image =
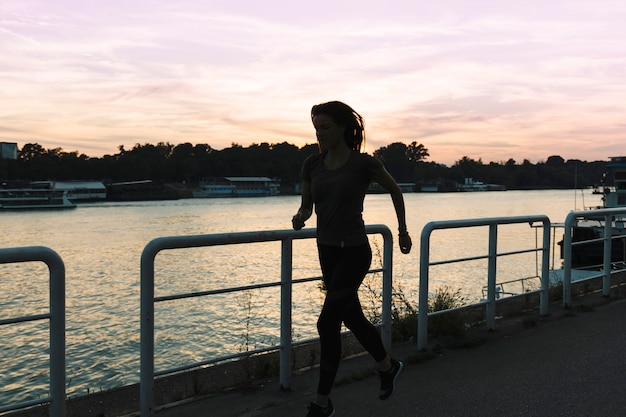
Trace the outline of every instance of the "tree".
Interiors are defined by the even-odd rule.
[[[549,156],[546,162],[546,165],[551,167],[560,168],[565,164],[565,161],[562,157],[558,156]]]
[[[463,156],[460,160],[456,161],[452,168],[452,169],[456,177],[460,182],[466,178],[473,178],[474,180],[478,180],[482,179],[483,175],[483,170],[484,166],[481,158],[477,161],[473,159],[466,156]]]
[[[408,148],[403,142],[395,142],[385,147],[380,148],[374,152],[374,156],[380,160],[397,182],[412,182],[414,178],[413,175],[413,164],[408,157]]]
[[[406,153],[408,160],[416,163],[425,160],[429,155],[428,149],[422,144],[418,144],[414,141],[407,147]]]
[[[23,146],[18,155],[18,159],[25,162],[29,162],[35,160],[44,156],[48,153],[42,146],[36,143],[32,144],[28,143]]]
[[[319,146],[314,143],[298,147],[284,141],[279,143],[262,142],[245,147],[233,142],[231,147],[217,151],[207,144],[182,143],[176,146],[162,142],[155,144],[136,144],[131,150],[119,145],[117,154],[94,159],[76,151],[65,152],[62,148],[46,149],[36,143],[28,143],[23,146],[17,160],[0,160],[0,180],[100,180],[104,182],[112,182],[151,179],[157,181],[173,181],[195,183],[206,177],[241,176],[266,176],[280,178],[284,188],[290,188],[300,181],[300,169],[305,159],[311,155],[319,153]],[[512,157],[505,162],[483,164],[482,159],[477,160],[464,156],[451,167],[436,163],[424,161],[429,155],[425,146],[414,141],[407,146],[400,141],[373,151],[398,182],[436,182],[440,184],[449,184],[470,177],[480,181],[505,185],[508,189],[559,188],[586,187],[600,183],[606,170],[606,161],[589,162],[578,160],[565,161],[560,156],[552,155],[544,162],[533,164],[526,159],[519,165]]]
[[[271,145],[271,162],[268,173],[272,177],[281,178],[281,180],[293,183],[299,182],[300,178],[299,173],[301,167],[304,159],[300,157],[300,151],[297,146],[285,142]]]
[[[201,158],[195,155],[195,148],[192,144],[187,142],[174,147],[169,158],[169,164],[174,176],[172,179],[177,181],[188,182],[196,182],[200,180],[201,168]]]

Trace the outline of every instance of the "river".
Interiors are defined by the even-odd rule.
[[[299,204],[299,196],[228,199],[191,199],[172,201],[82,204],[70,211],[0,212],[0,247],[47,246],[59,253],[66,266],[67,394],[80,395],[139,382],[139,276],[141,252],[148,242],[157,237],[232,232],[288,229]],[[275,344],[279,338],[278,289],[264,290],[158,304],[155,316],[157,370],[202,360],[227,352],[235,352]],[[600,197],[588,191],[543,190],[463,193],[411,193],[405,195],[408,227],[414,242],[412,254],[404,255],[394,248],[394,280],[408,297],[417,302],[419,259],[419,239],[422,228],[428,221],[524,215],[546,215],[554,222],[563,222],[568,212],[600,204]],[[241,245],[171,251],[156,257],[156,295],[215,289],[245,284],[279,281],[280,272],[280,243]],[[47,321],[0,327],[2,346],[0,354],[0,405],[48,396]],[[0,265],[0,318],[46,313],[48,304],[48,273],[45,265],[38,263]],[[431,257],[471,256],[475,252],[486,253],[486,231],[460,230],[436,232],[432,240]],[[294,287],[294,339],[305,339],[316,335],[315,322],[322,298],[315,282]],[[459,290],[471,301],[477,301],[486,282],[483,263],[479,265],[452,266],[432,275],[431,289],[443,284]],[[386,224],[395,232],[397,224],[390,197],[386,195],[367,195],[364,217],[367,224]],[[294,246],[294,278],[319,276],[314,241],[295,241]],[[536,274],[535,255],[527,254],[498,266],[499,280]],[[501,249],[524,242],[534,245],[535,231],[527,225],[516,225],[499,232]],[[372,238],[375,251],[383,244]],[[313,218],[306,227],[315,226]],[[375,253],[374,263],[381,261]]]

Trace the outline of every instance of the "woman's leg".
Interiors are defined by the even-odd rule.
[[[332,247],[319,245],[320,262],[327,291],[326,297],[318,321],[318,330],[320,337],[321,350],[320,367],[320,378],[318,388],[318,395],[328,395],[334,382],[341,357],[341,327],[342,321],[353,332],[359,341],[378,362],[385,360],[387,355],[377,330],[364,316],[357,292],[370,266],[371,260],[371,250],[369,245],[345,248]]]

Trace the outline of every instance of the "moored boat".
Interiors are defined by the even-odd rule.
[[[106,187],[101,181],[36,181],[30,183],[30,186],[37,188],[53,188],[60,191],[67,191],[67,196],[70,201],[74,203],[105,201],[107,198]]]
[[[0,188],[0,210],[32,210],[59,209],[76,208],[75,204],[69,200],[67,191],[59,190],[52,188]]]
[[[572,268],[590,268],[602,266],[604,257],[604,244],[603,240],[606,228],[604,219],[589,219],[576,222],[572,229]],[[613,185],[602,184],[602,205],[596,209],[626,208],[626,156],[619,157],[611,157],[606,166],[613,178]],[[610,226],[611,234],[611,263],[626,263],[626,216],[613,216]]]

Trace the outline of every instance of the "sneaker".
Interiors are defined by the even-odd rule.
[[[308,407],[309,410],[306,417],[333,417],[335,414],[335,410],[329,398],[328,402],[328,406],[324,407],[312,401]]]
[[[386,371],[379,371],[380,378],[381,382],[380,385],[380,389],[379,400],[386,400],[390,398],[394,393],[396,385],[396,382],[404,366],[402,362],[391,358],[391,368]]]

